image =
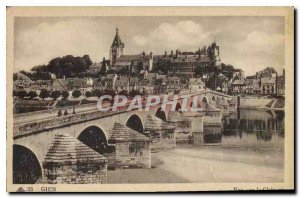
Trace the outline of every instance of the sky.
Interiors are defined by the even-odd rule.
[[[29,70],[36,65],[47,64],[51,59],[68,55],[81,56],[88,54],[93,62],[99,62],[105,57],[109,60],[109,50],[115,35],[116,27],[118,27],[121,38],[125,45],[125,50],[126,54],[140,54],[143,50],[147,53],[160,54],[178,49],[182,51],[196,51],[200,47],[207,46],[215,41],[220,47],[220,54],[221,62],[232,65],[245,71],[245,75],[252,75],[268,66],[274,67],[281,74],[285,64],[284,48],[285,30],[284,17],[260,17],[246,16],[239,17],[235,16],[231,17],[205,17],[201,16],[181,17],[173,17],[175,16],[163,17],[158,16],[148,17],[128,16],[126,17],[16,17],[14,23],[14,71]]]

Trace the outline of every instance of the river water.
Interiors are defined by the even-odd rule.
[[[219,143],[223,145],[240,146],[250,146],[263,148],[268,147],[272,147],[275,149],[283,149],[284,143],[284,111],[277,111],[255,110],[238,110],[235,112],[231,113],[222,117],[222,127],[208,127],[205,129],[204,140],[205,143]]]

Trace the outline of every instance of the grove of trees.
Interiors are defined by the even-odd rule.
[[[75,90],[72,92],[72,96],[76,98],[80,97],[81,96],[81,92],[79,90]]]
[[[49,61],[50,62],[46,65],[39,65],[32,68],[30,72],[25,71],[23,70],[19,72],[27,76],[32,80],[50,80],[51,78],[50,72],[51,73],[55,74],[57,78],[70,77],[77,77],[82,76],[82,72],[84,74],[89,68],[92,64],[92,62],[88,54],[81,57],[79,56],[65,55],[67,56],[59,57],[55,58]],[[15,81],[17,77],[15,74],[13,77]]]

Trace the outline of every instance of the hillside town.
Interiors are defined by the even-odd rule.
[[[284,130],[285,70],[280,76],[274,68],[269,66],[251,76],[246,76],[243,70],[221,61],[222,48],[215,42],[200,47],[194,51],[183,51],[176,49],[159,54],[143,51],[137,54],[127,54],[118,27],[115,33],[109,52],[109,57],[103,57],[101,62],[93,62],[88,55],[78,56],[68,55],[51,59],[48,64],[35,66],[29,71],[21,71],[13,74],[14,152],[14,168],[13,183],[83,184],[98,183],[162,183],[187,182],[175,176],[179,173],[185,172],[183,178],[193,182],[203,178],[207,181],[222,182],[229,180],[222,176],[216,179],[210,174],[223,175],[204,168],[202,158],[208,159],[205,155],[212,156],[207,167],[212,167],[218,160],[217,172],[225,164],[245,161],[246,166],[250,160],[262,160],[250,168],[264,177],[268,177],[266,170],[259,168],[265,165],[268,154],[268,164],[277,164],[280,159],[280,171],[273,173],[276,182],[282,178],[281,170]],[[193,162],[204,169],[195,173],[181,170],[184,166],[193,171]],[[252,176],[241,174],[240,178],[247,179],[246,181],[257,181],[257,175]],[[218,154],[229,156],[226,148],[237,148],[227,160]],[[260,148],[271,148],[270,153],[265,155],[260,152]],[[259,153],[248,157],[250,147]],[[42,144],[32,148],[32,152],[25,146],[38,143]],[[226,165],[225,169],[233,174],[232,165]],[[140,108],[135,106],[139,101],[134,99],[140,97]],[[174,159],[183,159],[179,163],[174,165]],[[151,96],[162,99],[156,103]],[[105,100],[101,96],[111,96]],[[279,150],[274,155],[273,148]],[[124,95],[124,101],[118,97]],[[102,107],[108,111],[101,111]],[[167,104],[172,107],[166,108]]]
[[[92,101],[105,94],[114,94],[134,96],[138,94],[142,95],[171,94],[183,92],[202,91],[208,89],[226,94],[233,95],[263,97],[284,97],[285,89],[285,73],[283,69],[283,75],[278,75],[277,71],[272,67],[268,67],[252,76],[246,76],[242,70],[221,62],[221,47],[215,42],[211,43],[208,47],[204,46],[194,51],[182,51],[178,49],[167,52],[157,55],[151,52],[147,53],[143,51],[139,54],[126,54],[125,49],[125,45],[122,41],[118,27],[109,52],[110,56],[108,60],[105,56],[101,62],[92,62],[87,54],[82,57],[74,57],[70,55],[64,57],[51,60],[48,65],[34,67],[30,72],[22,71],[14,74],[13,94],[14,98],[33,100],[54,101],[66,100],[75,101]],[[56,102],[51,102],[50,107],[58,103]]]

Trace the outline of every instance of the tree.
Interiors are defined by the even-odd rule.
[[[116,95],[114,91],[112,90],[105,90],[103,94],[104,95],[109,95],[113,97]]]
[[[61,95],[62,95],[63,99],[67,99],[69,97],[69,93],[67,91],[63,91]]]
[[[91,97],[92,95],[90,91],[87,91],[85,94],[86,97]]]
[[[50,96],[50,92],[48,90],[44,89],[42,89],[39,95],[40,98],[44,99]]]
[[[37,97],[37,93],[34,91],[30,91],[28,94],[28,95],[30,98],[31,99],[32,99],[36,97]]]
[[[125,90],[121,90],[118,94],[118,95],[122,95],[127,96],[128,94],[129,93]]]
[[[75,90],[72,92],[72,96],[76,98],[80,97],[81,96],[81,92],[79,90]]]
[[[92,96],[95,96],[99,98],[103,95],[103,92],[101,90],[97,89],[96,89],[92,91]]]
[[[135,97],[137,95],[141,95],[141,93],[137,90],[131,90],[129,93],[130,98],[131,97]]]
[[[13,91],[13,97],[16,97],[17,95],[17,93],[14,89]]]
[[[17,96],[20,98],[23,98],[27,96],[27,92],[24,90],[19,91],[17,92]]]
[[[106,75],[106,71],[107,73],[106,68],[106,61],[104,56],[103,58],[102,65],[100,71],[100,75]]]
[[[61,92],[56,90],[57,91],[53,91],[51,94],[51,97],[55,99],[55,100],[59,97],[61,96]]]

